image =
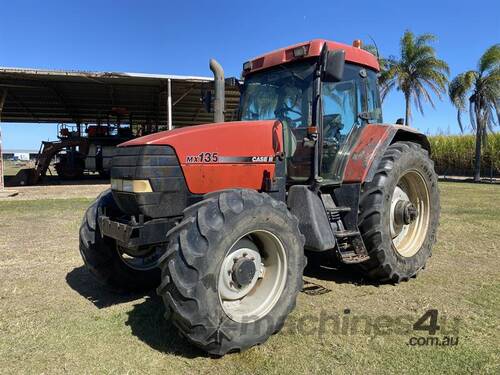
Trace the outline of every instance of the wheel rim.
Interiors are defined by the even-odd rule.
[[[225,313],[234,321],[246,323],[255,321],[266,315],[276,304],[283,291],[286,282],[287,270],[287,258],[283,244],[277,236],[265,230],[256,230],[248,233],[241,237],[233,244],[223,260],[220,270],[218,282],[218,294],[221,305]]]
[[[415,170],[411,170],[404,174],[400,179],[393,193],[391,201],[390,220],[390,230],[393,247],[401,256],[408,257],[414,256],[420,249],[426,237],[428,229],[430,217],[430,200],[429,191],[424,178],[421,173]]]
[[[164,252],[165,249],[160,246],[152,246],[143,250],[134,249],[134,254],[132,254],[130,250],[117,244],[116,249],[121,260],[129,267],[136,270],[141,271],[147,271],[159,267],[159,259]]]

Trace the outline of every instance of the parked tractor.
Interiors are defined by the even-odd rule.
[[[244,63],[239,122],[224,122],[224,80],[222,68],[212,59],[211,67],[215,77],[214,124],[200,125],[153,134],[121,144],[112,160],[111,189],[101,194],[86,212],[80,231],[80,252],[87,267],[101,283],[120,291],[136,291],[156,288],[164,302],[167,316],[188,340],[211,354],[220,355],[240,351],[264,342],[282,328],[303,286],[303,271],[306,264],[305,251],[334,254],[340,262],[350,265],[376,281],[395,283],[409,280],[425,267],[435,241],[440,208],[438,186],[427,137],[406,126],[383,124],[377,77],[379,65],[375,57],[361,48],[323,40],[313,40],[266,54]]]
[[[117,145],[133,138],[132,128],[123,125],[117,124],[77,125],[72,127],[62,124],[58,125],[58,141],[42,141],[36,160],[34,168],[27,168],[19,170],[17,174],[10,182],[14,185],[32,185],[36,184],[45,177],[53,160],[58,159],[54,166],[59,178],[69,180],[82,178],[85,172],[97,173],[104,178],[109,178],[112,155]]]

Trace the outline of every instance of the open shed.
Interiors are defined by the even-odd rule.
[[[213,122],[213,114],[207,111],[201,99],[206,92],[213,90],[213,78],[206,77],[135,73],[68,71],[12,68],[0,68],[0,93],[6,93],[1,116],[2,122],[31,123],[93,123],[106,122],[113,110],[119,109],[122,114],[121,122],[153,123],[161,127],[178,127]],[[239,100],[239,91],[235,85],[226,85],[226,120],[233,119]]]
[[[145,128],[148,132],[172,129],[172,128],[213,122],[214,115],[210,111],[210,102],[213,97],[213,77],[134,73],[70,71],[0,67],[0,122],[23,123],[39,123],[76,124],[80,135],[80,125],[96,124],[101,125],[130,125],[136,136],[142,134]],[[41,152],[30,178],[34,182],[44,175],[51,158],[59,151],[68,147],[74,147],[80,142],[67,140],[56,147],[45,147],[46,153]],[[239,100],[239,90],[234,79],[230,79],[225,91],[225,121],[236,120]],[[0,157],[0,189],[3,189],[2,162]]]

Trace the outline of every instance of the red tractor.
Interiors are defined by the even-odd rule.
[[[239,122],[223,122],[224,84],[223,71],[215,61],[210,61],[215,77],[215,124],[199,125],[150,135],[121,144],[112,160],[111,190],[101,194],[86,212],[80,231],[80,251],[87,267],[101,282],[117,290],[138,291],[156,287],[165,304],[166,314],[189,341],[215,355],[242,350],[261,343],[281,329],[301,290],[306,251],[336,254],[341,263],[352,264],[371,279],[396,283],[412,278],[424,267],[435,242],[439,215],[439,192],[427,137],[409,127],[383,124],[377,77],[379,66],[375,56],[357,47],[323,40],[313,40],[266,54],[244,63]]]

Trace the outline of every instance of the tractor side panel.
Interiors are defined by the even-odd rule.
[[[344,173],[343,181],[346,183],[362,183],[366,181],[370,181],[373,177],[377,166],[383,156],[386,149],[389,145],[397,141],[410,141],[421,144],[423,148],[427,149],[430,153],[430,146],[426,136],[415,129],[406,126],[375,124],[369,124],[364,127],[356,144],[350,154]]]
[[[192,194],[202,194],[218,190],[236,188],[262,189],[266,178],[271,179],[275,178],[275,158],[283,149],[282,124],[277,121],[244,121],[215,124],[199,125],[155,134],[130,141],[121,146],[148,145],[168,145],[174,148],[176,153],[189,190]]]
[[[362,182],[364,181],[375,158],[378,153],[383,152],[390,141],[389,136],[391,132],[389,125],[375,125],[369,124],[364,127],[359,138],[357,143],[352,150],[344,172],[343,182],[350,183]]]

